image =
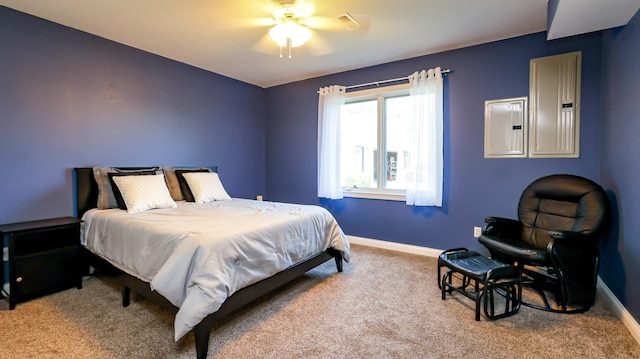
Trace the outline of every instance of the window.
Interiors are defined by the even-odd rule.
[[[318,198],[341,199],[344,195],[369,198],[405,200],[407,205],[424,206],[442,206],[443,170],[443,90],[442,71],[439,67],[414,73],[408,77],[409,85],[370,89],[346,94],[347,87],[335,85],[319,89],[318,118]]]
[[[410,155],[409,145],[411,138],[411,100],[409,96],[409,84],[347,93],[345,104],[341,106],[340,117],[340,183],[343,188],[345,196],[370,198],[404,200],[407,166]]]

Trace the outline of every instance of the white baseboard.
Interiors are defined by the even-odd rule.
[[[397,251],[406,253],[422,255],[430,257],[437,257],[444,251],[442,250],[436,249],[413,245],[397,243],[393,242],[386,241],[353,236],[347,236],[347,237],[351,243],[361,245]]]
[[[599,277],[598,279],[597,286],[600,294],[604,297],[605,301],[609,304],[609,306],[616,316],[622,321],[636,341],[640,344],[640,325],[627,310],[613,293]]]
[[[361,245],[396,251],[401,252],[426,256],[431,257],[437,257],[445,250],[386,241],[353,236],[346,236],[351,243]],[[640,344],[640,325],[620,302],[617,298],[600,278],[598,278],[597,287],[599,292],[617,317],[620,319],[630,332],[634,339]]]

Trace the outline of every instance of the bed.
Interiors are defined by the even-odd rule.
[[[190,331],[194,332],[197,357],[206,359],[211,326],[220,318],[302,275],[311,269],[334,258],[338,272],[342,272],[342,262],[349,259],[349,244],[334,218],[323,207],[248,200],[227,197],[220,200],[202,201],[197,192],[188,195],[194,201],[171,201],[171,206],[132,212],[132,207],[96,209],[102,198],[104,185],[91,167],[73,168],[75,216],[84,220],[82,234],[83,252],[89,264],[97,269],[112,273],[122,285],[122,302],[125,307],[129,305],[131,291],[146,298],[175,313],[175,340],[179,339]],[[123,187],[124,180],[142,180],[141,176],[133,177],[125,173],[114,181],[114,177],[109,177],[114,188]],[[145,168],[119,168],[123,171],[144,171]],[[115,190],[117,198],[128,194]],[[180,191],[188,193],[182,180]],[[217,168],[210,167],[207,172],[217,173]],[[145,176],[146,183],[152,178]]]

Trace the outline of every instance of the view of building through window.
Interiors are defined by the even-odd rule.
[[[341,145],[340,149],[341,177],[341,185],[346,188],[359,189],[369,189],[381,191],[387,190],[404,190],[406,186],[405,179],[406,169],[410,154],[408,147],[411,134],[410,123],[410,99],[408,95],[396,95],[392,97],[385,97],[383,93],[372,98],[362,99],[354,98],[342,106],[340,119],[341,123]],[[379,146],[383,151],[378,151]],[[383,171],[378,170],[383,167]]]

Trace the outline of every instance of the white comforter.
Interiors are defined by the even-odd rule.
[[[121,269],[150,283],[151,287],[179,308],[175,321],[175,340],[180,339],[205,317],[218,310],[227,297],[240,289],[283,270],[308,257],[330,247],[341,251],[345,260],[349,261],[349,242],[331,214],[323,207],[237,199],[200,204],[179,202],[177,208],[152,210],[133,214],[117,209],[88,211],[83,217],[82,243],[91,251],[106,259]]]

